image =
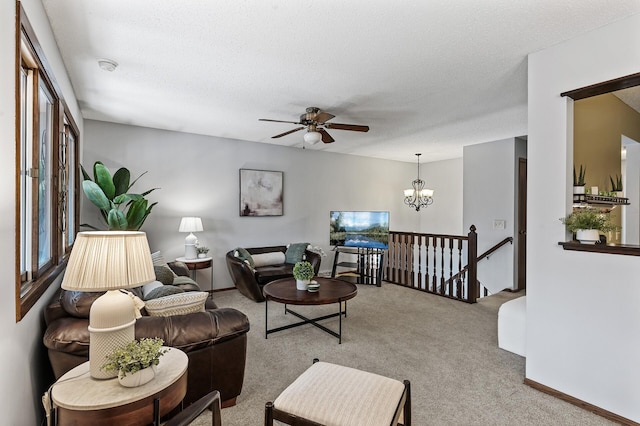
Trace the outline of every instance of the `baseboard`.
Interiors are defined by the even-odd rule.
[[[550,395],[567,402],[605,418],[623,425],[636,426],[640,426],[640,424],[624,417],[581,400],[549,387],[529,379],[525,378],[523,383],[537,390]]]

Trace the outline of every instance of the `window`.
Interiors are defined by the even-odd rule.
[[[19,269],[16,273],[16,320],[20,320],[63,270],[77,231],[77,189],[78,130],[44,57],[40,46],[22,8],[18,17],[20,32],[17,49],[20,60],[17,65],[19,78],[17,112],[16,141],[17,163],[20,168],[16,187],[18,203],[16,215],[19,225],[16,240]]]

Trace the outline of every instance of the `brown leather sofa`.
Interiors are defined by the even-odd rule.
[[[247,336],[250,327],[248,319],[242,312],[231,308],[217,308],[212,299],[208,298],[205,305],[205,311],[168,317],[149,316],[143,311],[143,316],[137,320],[135,327],[135,338],[158,337],[163,339],[165,345],[180,349],[186,353],[189,359],[187,393],[184,400],[185,405],[189,405],[214,390],[219,390],[224,407],[234,405],[237,397],[241,392],[244,378],[246,356]],[[104,293],[91,293],[60,290],[54,300],[45,310],[46,331],[43,338],[56,379],[74,367],[88,360],[89,346],[88,318],[90,307],[94,300]],[[197,283],[182,284],[184,290],[198,290]],[[131,291],[141,296],[140,288]]]
[[[275,265],[261,266],[253,268],[241,259],[234,255],[235,249],[226,253],[226,261],[227,267],[233,281],[239,292],[248,298],[257,302],[261,302],[265,300],[262,290],[265,284],[278,279],[293,277],[293,268],[294,264],[284,263]],[[286,253],[287,246],[269,246],[271,247],[245,248],[251,255],[269,253],[278,251]],[[305,249],[304,258],[312,264],[316,275],[318,274],[321,261],[321,254],[314,252]]]

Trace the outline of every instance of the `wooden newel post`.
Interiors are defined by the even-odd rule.
[[[468,258],[468,266],[467,289],[467,303],[476,303],[478,296],[478,290],[479,292],[477,277],[477,240],[476,227],[472,224],[468,236]]]

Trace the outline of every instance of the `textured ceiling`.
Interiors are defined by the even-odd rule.
[[[318,1],[312,0],[90,0],[42,0],[85,118],[251,141],[302,147],[302,131],[277,139],[269,137],[293,129],[295,125],[257,121],[261,118],[297,121],[307,106],[317,106],[335,115],[334,122],[369,125],[369,133],[329,130],[336,143],[313,145],[313,149],[413,162],[415,152],[423,152],[423,162],[460,157],[462,146],[527,134],[527,55],[640,11],[640,0],[420,0],[396,2],[385,0]],[[98,58],[109,58],[120,64],[113,73],[98,68]]]

